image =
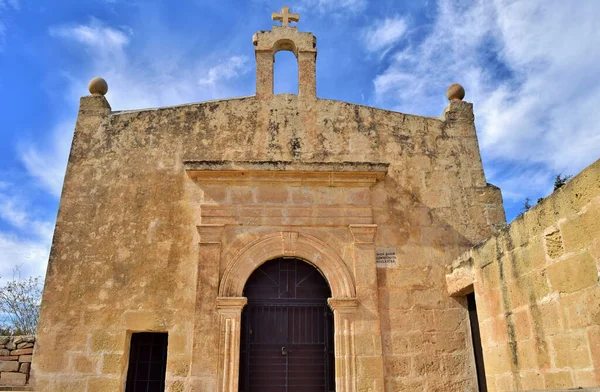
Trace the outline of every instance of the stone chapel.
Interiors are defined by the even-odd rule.
[[[464,88],[454,84],[448,91],[449,104],[439,118],[418,116],[317,97],[316,75],[317,37],[288,24],[300,18],[286,7],[272,16],[282,24],[252,36],[256,59],[256,95],[169,107],[122,111],[112,110],[105,96],[109,85],[99,77],[90,82],[90,95],[82,97],[66,174],[45,285],[31,377],[36,391],[304,392],[463,391],[506,390],[500,384],[510,377],[513,389],[525,389],[521,356],[512,311],[500,300],[498,315],[509,325],[505,341],[492,341],[483,319],[495,313],[475,311],[475,300],[487,310],[484,264],[471,248],[492,236],[497,242],[505,219],[500,189],[486,182],[479,151],[472,104],[464,101]],[[274,54],[290,50],[298,60],[298,94],[273,94]],[[580,368],[592,373],[586,385],[578,382],[578,370],[570,366],[571,384],[589,386],[599,374],[592,339],[585,334],[590,359]],[[503,287],[505,275],[500,268],[494,284]],[[494,363],[498,357],[508,366],[505,370]],[[584,327],[586,334],[594,328],[592,322]],[[581,289],[598,286],[597,279]],[[510,292],[497,289],[498,297]],[[551,386],[542,379],[541,389]],[[589,178],[600,172],[596,166]]]

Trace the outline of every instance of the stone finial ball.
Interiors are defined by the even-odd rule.
[[[89,83],[88,88],[90,93],[94,95],[100,95],[104,96],[107,93],[108,89],[108,85],[106,81],[102,78],[100,77],[94,77]]]
[[[465,92],[464,87],[457,83],[453,83],[455,84],[450,85],[447,91],[446,95],[449,101],[462,101],[465,96]]]

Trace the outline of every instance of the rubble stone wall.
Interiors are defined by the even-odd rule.
[[[529,390],[599,386],[600,379],[600,161],[597,161],[555,192],[491,238],[455,261],[447,278],[449,291],[457,297],[474,289],[477,304],[488,387],[490,391]]]
[[[23,386],[28,383],[33,351],[35,340],[35,336],[0,336],[0,387],[15,386]]]

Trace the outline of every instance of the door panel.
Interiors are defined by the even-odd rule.
[[[244,293],[248,300],[248,304],[242,315],[242,335],[240,363],[240,391],[249,392],[261,391],[272,392],[334,391],[333,350],[333,334],[332,313],[326,302],[330,294],[329,286],[318,270],[303,261],[295,259],[277,259],[268,262],[255,271],[249,279]]]

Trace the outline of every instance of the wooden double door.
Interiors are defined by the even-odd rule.
[[[252,274],[244,288],[244,296],[248,298],[248,304],[242,314],[242,322],[239,390],[245,392],[295,392],[334,391],[333,315],[326,302],[331,293],[327,282],[317,269],[302,260],[290,258],[279,258],[265,263]]]

